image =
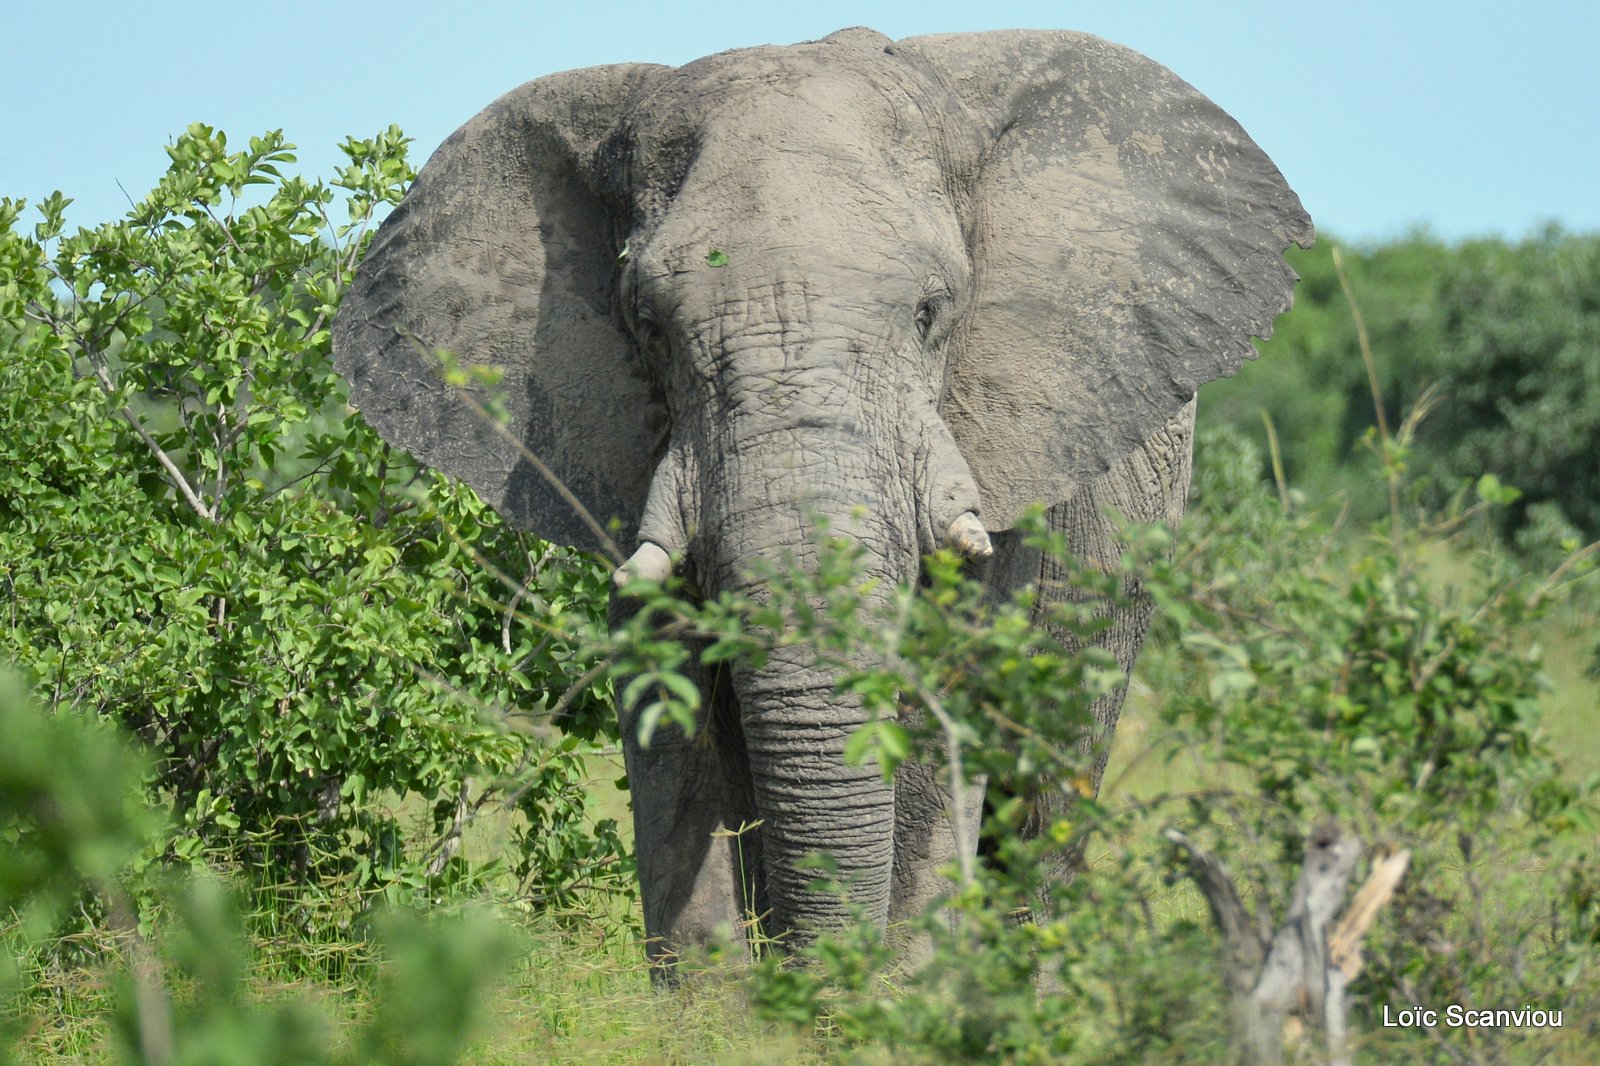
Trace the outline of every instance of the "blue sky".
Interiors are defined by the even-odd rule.
[[[193,120],[220,127],[241,144],[252,134],[280,126],[299,147],[302,172],[331,175],[340,139],[398,124],[414,137],[419,163],[448,133],[497,95],[527,79],[564,69],[626,60],[679,64],[725,48],[817,38],[843,26],[863,23],[896,38],[924,33],[1035,26],[1084,30],[1129,45],[1164,63],[1227,108],[1278,163],[1322,229],[1357,242],[1395,237],[1420,224],[1451,239],[1493,234],[1516,238],[1551,220],[1576,231],[1600,228],[1600,2],[1501,2],[1178,3],[965,2],[656,2],[304,3],[77,2],[35,3],[0,15],[8,40],[0,66],[0,195],[36,199],[57,187],[78,200],[68,220],[93,225],[127,209],[120,185],[140,197],[165,168],[163,145]]]

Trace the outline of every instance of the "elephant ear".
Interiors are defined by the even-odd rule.
[[[1296,275],[1281,254],[1291,242],[1310,246],[1312,222],[1272,162],[1220,108],[1158,63],[1090,35],[1052,31],[1004,31],[907,39],[890,49],[948,88],[978,127],[969,236],[974,250],[975,297],[964,338],[958,336],[942,411],[979,484],[986,526],[1006,529],[1030,501],[1063,501],[1166,425],[1203,383],[1232,373],[1255,353],[1249,337],[1269,337],[1275,316],[1290,307]]]
[[[667,417],[614,311],[615,230],[592,179],[592,160],[631,93],[660,67],[625,65],[573,71],[532,81],[496,100],[442,144],[375,237],[332,327],[336,367],[350,382],[352,399],[383,438],[469,485],[512,522],[551,540],[594,548],[605,544],[540,468],[542,463],[601,524],[618,519],[621,536],[631,541]],[[509,415],[508,432],[500,432],[442,377],[438,350],[448,350],[464,368],[499,368],[504,376],[491,391]],[[479,405],[489,396],[472,386]]]

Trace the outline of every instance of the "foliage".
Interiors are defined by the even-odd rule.
[[[1451,245],[1423,234],[1371,248],[1343,249],[1348,279],[1360,294],[1371,347],[1389,356],[1379,372],[1384,418],[1393,426],[1431,384],[1444,398],[1410,456],[1413,477],[1434,509],[1486,472],[1520,488],[1524,497],[1503,511],[1496,523],[1505,533],[1526,527],[1536,506],[1545,508],[1545,522],[1569,523],[1581,541],[1600,538],[1600,414],[1593,400],[1600,383],[1600,235],[1567,234],[1552,228],[1515,243],[1490,238]],[[1314,250],[1289,250],[1290,262],[1301,275],[1294,312],[1281,319],[1259,365],[1206,389],[1200,419],[1256,434],[1263,409],[1278,426],[1294,428],[1280,442],[1289,478],[1317,499],[1350,490],[1363,521],[1383,513],[1382,489],[1362,474],[1360,441],[1378,419],[1357,347],[1356,325],[1346,308],[1332,255],[1337,243],[1325,237]]]
[[[875,1047],[930,1061],[1091,1061],[1148,1057],[1209,1062],[1228,1054],[1229,1010],[1219,983],[1216,932],[1187,914],[1156,914],[1187,868],[1161,834],[1174,824],[1242,874],[1266,923],[1282,920],[1311,826],[1333,817],[1366,840],[1372,854],[1410,848],[1413,867],[1374,942],[1355,996],[1355,1020],[1372,1046],[1403,1057],[1458,1054],[1480,1062],[1556,1045],[1512,1032],[1477,1033],[1466,1050],[1442,1051],[1419,1032],[1383,1032],[1381,1009],[1399,1003],[1531,1004],[1566,1012],[1578,1046],[1596,1035],[1597,935],[1593,892],[1594,782],[1576,786],[1547,749],[1539,727],[1540,651],[1527,637],[1558,593],[1593,571],[1592,553],[1564,542],[1565,559],[1543,574],[1496,548],[1494,522],[1521,494],[1489,473],[1440,513],[1428,510],[1428,485],[1412,479],[1428,395],[1397,424],[1363,436],[1378,468],[1371,497],[1389,507],[1357,533],[1305,507],[1305,494],[1262,484],[1263,456],[1236,431],[1205,431],[1193,515],[1177,545],[1164,530],[1129,528],[1123,571],[1108,576],[1063,562],[1088,601],[1061,609],[1058,630],[1089,637],[1126,580],[1158,604],[1157,661],[1146,677],[1170,696],[1161,709],[1167,758],[1199,758],[1209,769],[1197,787],[1121,807],[1083,799],[1088,702],[1119,680],[1108,657],[1092,648],[1073,655],[1032,626],[1033,594],[993,605],[952,556],[930,557],[921,588],[900,588],[887,607],[872,611],[848,541],[829,540],[809,570],[774,568],[759,603],[732,597],[695,603],[643,581],[628,590],[644,607],[614,634],[609,657],[623,704],[640,711],[643,734],[669,720],[692,731],[699,692],[680,672],[698,647],[701,660],[761,659],[780,646],[804,646],[875,714],[849,745],[853,759],[876,758],[887,772],[912,755],[942,766],[956,795],[981,775],[1006,780],[1018,794],[1061,788],[1076,800],[1071,815],[1031,841],[1016,832],[1028,812],[1012,803],[991,819],[993,861],[952,868],[950,892],[912,928],[884,937],[864,924],[824,935],[797,954],[762,959],[750,987],[760,1015],[819,1030],[833,1049]],[[1470,543],[1481,569],[1470,581],[1442,585],[1424,572],[1427,556],[1447,544]],[[1089,837],[1100,862],[1066,880],[1042,881],[1050,853]],[[928,945],[914,973],[894,969],[906,937]],[[1063,556],[1033,518],[1035,544]]]
[[[283,175],[295,156],[279,131],[230,150],[224,134],[196,124],[170,146],[168,174],[123,220],[66,235],[59,192],[41,201],[32,231],[22,226],[22,201],[0,201],[0,585],[0,648],[56,712],[81,707],[121,723],[144,740],[154,759],[148,795],[175,812],[165,850],[188,863],[217,848],[277,879],[369,890],[468,875],[457,848],[463,819],[514,790],[525,821],[519,871],[542,898],[563,897],[577,885],[626,881],[614,825],[590,826],[582,744],[552,745],[541,717],[546,697],[588,666],[581,642],[601,620],[604,579],[596,565],[508,528],[471,493],[387,447],[345,404],[344,385],[331,368],[328,325],[379,209],[398,201],[412,175],[398,129],[342,145],[349,162],[330,186]],[[604,699],[588,696],[568,708],[567,724],[591,739],[602,729]],[[425,840],[404,831],[409,796],[433,807]]]
[[[1171,654],[1151,681],[1179,694],[1163,709],[1175,746],[1208,751],[1240,793],[1193,806],[1194,820],[1210,827],[1215,847],[1260,883],[1272,883],[1300,859],[1298,836],[1323,812],[1334,814],[1381,850],[1410,849],[1413,864],[1369,951],[1365,990],[1355,1003],[1364,1027],[1381,1034],[1381,1008],[1398,1003],[1537,1004],[1566,1009],[1593,1033],[1600,1021],[1587,1010],[1597,981],[1594,914],[1569,888],[1592,875],[1598,776],[1576,786],[1547,747],[1540,724],[1541,650],[1529,637],[1560,583],[1534,576],[1493,546],[1492,511],[1516,496],[1490,477],[1480,481],[1478,504],[1429,526],[1408,526],[1403,508],[1350,544],[1315,515],[1289,514],[1254,477],[1260,460],[1242,438],[1218,432],[1210,443],[1211,464],[1197,477],[1197,512],[1184,538],[1191,545],[1152,586],[1163,597],[1182,594],[1163,614]],[[1439,588],[1422,568],[1443,532],[1475,544],[1476,573],[1458,586]],[[1390,479],[1400,479],[1415,423],[1408,421],[1382,451]],[[1479,1033],[1476,1056],[1504,1055],[1516,1033]]]
[[[1523,576],[1490,550],[1478,552],[1480,587],[1433,594],[1418,569],[1418,533],[1389,527],[1371,531],[1367,548],[1343,546],[1318,516],[1285,513],[1254,478],[1255,451],[1242,438],[1219,432],[1211,440],[1211,463],[1198,480],[1203,503],[1187,535],[1210,543],[1177,559],[1151,586],[1162,598],[1181,593],[1164,614],[1167,639],[1181,646],[1192,666],[1204,664],[1205,687],[1184,676],[1162,679],[1181,694],[1165,708],[1169,720],[1193,730],[1196,741],[1225,733],[1220,756],[1251,776],[1254,792],[1295,819],[1330,806],[1366,811],[1377,824],[1393,826],[1447,807],[1461,816],[1497,809],[1507,789],[1524,787],[1530,774],[1550,787],[1524,796],[1536,817],[1547,817],[1566,800],[1538,738],[1539,649],[1512,643],[1549,604]]]
[[[876,714],[849,746],[852,759],[933,761],[958,793],[979,776],[1074,797],[1069,816],[1027,841],[1021,803],[996,810],[984,861],[959,864],[941,906],[887,939],[863,925],[759,961],[748,986],[759,1014],[821,1037],[813,1051],[941,1061],[1215,1061],[1226,1056],[1227,1009],[1216,979],[1218,944],[1160,831],[1174,824],[1245,876],[1257,908],[1282,915],[1307,825],[1331,814],[1376,846],[1411,848],[1413,869],[1379,925],[1354,994],[1358,1026],[1383,1057],[1495,1060],[1600,1041],[1600,898],[1594,890],[1594,791],[1560,772],[1539,731],[1540,655],[1530,635],[1553,594],[1588,571],[1575,536],[1594,531],[1594,239],[1549,233],[1514,248],[1487,241],[1449,249],[1423,238],[1350,256],[1376,343],[1406,360],[1364,379],[1331,259],[1302,255],[1300,305],[1272,344],[1297,349],[1208,394],[1206,418],[1254,427],[1263,398],[1285,435],[1282,464],[1307,491],[1263,486],[1264,459],[1236,430],[1202,434],[1193,512],[1176,546],[1165,531],[1131,529],[1122,573],[1073,572],[1089,602],[1060,610],[1059,627],[1087,638],[1128,577],[1161,607],[1145,678],[1162,693],[1163,754],[1202,766],[1199,781],[1138,801],[1083,798],[1088,701],[1118,680],[1102,652],[1067,653],[1031,624],[1032,598],[990,604],[951,556],[930,558],[923,588],[897,590],[885,614],[869,614],[850,545],[833,540],[810,571],[774,570],[767,599],[696,602],[643,582],[630,590],[646,608],[606,636],[602,570],[505,527],[472,495],[386,447],[346,408],[325,329],[375,216],[411,179],[398,130],[344,145],[351,162],[331,187],[282,176],[291,148],[275,133],[232,152],[221,134],[197,125],[172,146],[169,175],[120,222],[66,236],[59,193],[27,231],[21,202],[0,201],[0,643],[48,707],[41,716],[0,692],[1,908],[9,909],[7,997],[74,952],[115,962],[116,1054],[130,1061],[451,1061],[509,940],[482,922],[389,925],[376,935],[392,961],[352,965],[376,1005],[339,1026],[320,1003],[258,991],[250,930],[297,938],[347,934],[367,960],[366,933],[305,906],[244,914],[214,881],[162,878],[152,857],[241,866],[268,880],[444,895],[493,883],[543,907],[629,877],[616,827],[591,809],[585,758],[605,727],[610,684],[648,732],[671,722],[692,730],[699,695],[686,666],[804,645]],[[1384,1005],[1451,1002],[1567,1008],[1566,1045],[1500,1031],[1456,1047],[1376,1025]],[[458,842],[473,819],[512,808],[510,864],[468,864]],[[1480,573],[1441,583],[1426,561],[1450,541],[1471,538]],[[1358,531],[1304,508],[1337,487],[1351,491]],[[1091,860],[1071,878],[1045,880],[1048,855],[1089,840]],[[114,943],[100,954],[49,934],[85,919]],[[1450,396],[1421,436],[1414,418],[1430,379]],[[1542,570],[1492,549],[1489,526],[1507,530]],[[141,764],[97,720],[121,723],[145,742]],[[896,970],[903,937],[926,948],[925,966]],[[1352,473],[1357,445],[1371,445],[1381,476]],[[1380,431],[1367,427],[1372,395],[1382,394]]]
[[[15,908],[24,900],[46,907],[72,901],[81,880],[101,883],[119,874],[134,858],[139,844],[149,836],[157,820],[131,793],[141,767],[112,729],[69,712],[45,718],[26,705],[20,684],[9,674],[0,674],[0,733],[8,741],[0,749],[0,809],[4,814],[0,837],[7,847],[7,861],[0,869],[0,907]]]
[[[22,687],[11,674],[0,671],[0,736],[7,738],[0,750],[0,914],[8,946],[45,941],[70,906],[78,902],[87,887],[108,886],[133,860],[157,827],[157,821],[137,796],[140,763],[108,726],[70,711],[45,718],[26,702]],[[24,972],[10,949],[0,955],[0,1063],[9,1062],[7,1050],[20,1031],[20,1019],[10,1008],[24,986]]]
[[[1311,826],[1335,817],[1379,852],[1410,847],[1413,866],[1355,988],[1357,1029],[1392,1056],[1445,1055],[1422,1034],[1383,1031],[1381,1008],[1400,1003],[1532,1004],[1564,1011],[1580,1042],[1600,1030],[1592,1005],[1600,976],[1591,881],[1596,820],[1593,786],[1575,787],[1561,772],[1538,731],[1539,653],[1521,641],[1554,589],[1485,549],[1485,571],[1470,588],[1436,589],[1421,577],[1420,557],[1441,529],[1381,523],[1364,537],[1342,541],[1322,517],[1290,511],[1257,477],[1261,457],[1239,436],[1213,431],[1196,485],[1197,512],[1176,549],[1164,530],[1128,528],[1127,572],[1160,607],[1158,663],[1145,676],[1171,697],[1162,708],[1168,758],[1201,756],[1212,769],[1200,787],[1127,805],[1081,801],[1036,842],[1000,827],[1000,862],[952,870],[950,892],[917,926],[932,954],[915,972],[895,974],[893,948],[862,927],[828,935],[799,952],[806,966],[771,957],[760,966],[752,996],[764,1015],[814,1025],[845,1046],[869,1042],[931,1061],[1097,1061],[1155,1056],[1164,1061],[1212,1061],[1227,1055],[1228,1010],[1218,978],[1216,933],[1188,917],[1158,919],[1151,908],[1186,867],[1158,836],[1174,823],[1244,875],[1264,913],[1282,918]],[[969,776],[980,770],[1039,788],[1070,788],[1084,769],[1077,738],[1099,664],[1021,634],[1030,599],[992,608],[950,561],[933,559],[924,589],[903,593],[896,612],[842,630],[849,646],[873,648],[880,667],[842,678],[885,716],[866,730],[887,762],[908,749]],[[851,600],[848,567],[821,566],[822,586],[799,584],[786,630],[804,634],[809,603]],[[1089,833],[1100,860],[1065,882],[1038,883],[1046,852]],[[1480,527],[1513,494],[1485,479],[1482,501],[1441,528]],[[1377,448],[1388,478],[1401,480],[1415,423]],[[1517,1032],[1478,1033],[1469,1055],[1496,1062],[1517,1047]],[[810,637],[825,661],[835,639],[824,624]],[[1080,572],[1079,579],[1113,595],[1116,582]],[[925,713],[892,717],[901,704]]]
[[[0,827],[8,846],[0,908],[24,917],[6,938],[26,959],[51,927],[47,916],[88,889],[109,902],[119,932],[111,966],[116,1061],[151,1064],[220,1063],[383,1063],[406,1066],[455,1062],[477,1024],[481,993],[508,964],[513,943],[506,930],[477,915],[433,921],[388,915],[379,939],[389,960],[377,965],[373,1011],[365,1024],[338,1047],[325,1009],[301,996],[258,999],[246,982],[252,964],[241,920],[222,886],[208,877],[180,878],[161,893],[162,934],[153,941],[137,928],[118,879],[144,849],[156,822],[143,802],[141,779],[145,769],[114,730],[70,710],[47,716],[29,704],[12,678],[0,675],[0,728],[10,743],[0,758],[0,794],[7,798]],[[21,1032],[12,1011],[21,974],[9,949],[0,992],[9,1024],[0,1031],[0,1062],[8,1062]]]

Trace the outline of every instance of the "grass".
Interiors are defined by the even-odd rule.
[[[797,1063],[820,1062],[813,1048],[795,1034],[751,1021],[737,981],[712,977],[680,990],[656,990],[645,968],[642,947],[620,921],[578,926],[547,916],[511,919],[523,938],[519,959],[485,1008],[481,1034],[461,1060],[489,1066],[523,1064]],[[110,945],[100,941],[78,965],[50,964],[32,973],[23,1035],[15,1050],[20,1064],[119,1062],[111,1040]],[[253,998],[262,1002],[306,998],[332,1020],[332,1042],[341,1047],[374,1009],[374,994],[369,977],[332,982],[306,979],[304,954],[342,946],[259,940],[249,982]],[[366,956],[365,946],[346,942],[341,949]]]
[[[1535,633],[1545,649],[1545,670],[1551,686],[1541,699],[1542,725],[1565,773],[1575,782],[1600,772],[1600,731],[1595,728],[1600,719],[1600,680],[1594,676],[1590,665],[1595,655],[1595,634],[1600,628],[1594,615],[1577,613],[1571,616],[1562,615],[1542,621]]]
[[[736,982],[712,978],[678,990],[656,990],[644,968],[642,947],[632,938],[593,930],[568,931],[542,930],[497,998],[491,1030],[465,1057],[474,1063],[722,1063],[819,1061],[795,1034],[753,1023]]]

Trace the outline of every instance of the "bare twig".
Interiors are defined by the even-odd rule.
[[[436,876],[442,872],[460,848],[464,829],[469,819],[468,797],[470,789],[470,779],[464,777],[459,786],[455,811],[451,826],[430,850],[434,854],[426,868],[427,875],[431,877]]]
[[[200,200],[196,200],[210,219],[220,228],[227,241],[241,256],[245,254],[244,250],[236,240],[225,218],[219,218],[210,205]]]
[[[531,564],[527,575],[519,585],[502,614],[502,647],[506,654],[512,654],[510,634],[512,621],[516,614],[516,608],[540,574],[543,568],[554,555],[556,550],[555,545],[547,545],[543,553]]]
[[[944,709],[938,697],[924,686],[918,684],[917,691],[924,705],[939,724],[944,735],[951,804],[950,817],[963,888],[970,886],[976,878],[975,847],[969,839],[969,827],[967,823],[968,799],[961,749],[961,740],[955,722]]]
[[[914,594],[903,591],[899,598],[899,606],[893,627],[883,638],[885,664],[891,671],[912,679],[916,696],[939,725],[944,739],[949,796],[951,805],[950,820],[962,886],[970,886],[976,878],[976,847],[970,836],[967,814],[969,801],[962,754],[962,742],[956,722],[944,708],[940,696],[915,677],[915,673],[899,654],[900,643],[908,624]]]
[[[1528,597],[1526,603],[1529,609],[1536,607],[1545,598],[1562,585],[1561,579],[1584,561],[1600,552],[1600,541],[1595,541],[1572,553],[1544,579],[1542,583]],[[1577,580],[1590,575],[1583,573],[1565,583]]]
[[[1254,985],[1258,971],[1265,957],[1267,944],[1240,898],[1232,877],[1220,860],[1200,849],[1176,828],[1168,828],[1163,835],[1185,853],[1192,876],[1207,902],[1213,918],[1224,939],[1224,978],[1234,995],[1246,995]]]

